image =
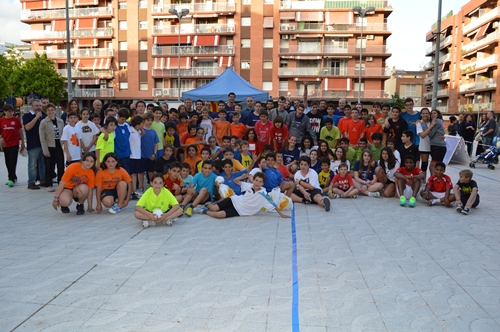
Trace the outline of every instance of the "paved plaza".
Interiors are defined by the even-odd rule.
[[[0,331],[338,331],[500,331],[500,170],[490,170],[479,163],[474,171],[482,202],[468,217],[443,207],[429,207],[418,201],[415,209],[399,207],[397,199],[359,197],[355,200],[332,200],[332,210],[328,214],[315,205],[296,205],[295,219],[281,219],[274,213],[261,213],[255,217],[218,220],[202,215],[180,218],[172,227],[158,226],[145,229],[133,216],[133,204],[114,216],[108,213],[76,216],[73,204],[69,216],[54,210],[51,205],[53,194],[43,190],[33,191],[27,190],[27,159],[20,157],[18,165],[19,184],[11,189],[1,183],[0,274]],[[456,182],[461,164],[448,166],[447,172]],[[0,180],[5,181],[7,177],[1,153]]]

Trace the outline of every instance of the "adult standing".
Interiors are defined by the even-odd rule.
[[[427,130],[431,123],[430,118],[430,113],[429,109],[425,107],[421,109],[420,114],[421,120],[417,122],[416,127],[417,133],[420,137],[419,151],[421,160],[422,160],[421,168],[425,175],[424,180],[426,179],[429,163],[428,161],[431,150],[430,141]]]
[[[296,107],[296,111],[292,111],[290,114],[290,119],[286,124],[289,130],[289,135],[297,137],[297,144],[301,143],[304,136],[309,135],[313,140],[315,145],[317,144],[317,140],[316,133],[312,129],[310,124],[310,120],[304,112],[305,106],[302,104],[300,104]]]
[[[470,157],[472,153],[472,147],[476,131],[476,126],[475,122],[474,122],[471,114],[469,114],[465,117],[465,121],[462,124],[462,131],[464,140],[467,147],[468,153]]]
[[[234,92],[230,92],[228,95],[228,100],[225,106],[226,113],[227,119],[231,119],[227,121],[232,121],[232,116],[234,112],[235,105],[236,95]]]
[[[14,117],[14,109],[12,105],[5,104],[3,108],[4,113],[4,117],[0,118],[0,144],[3,148],[6,166],[8,173],[8,180],[5,184],[12,188],[17,180],[16,171],[20,140],[21,142],[21,149],[25,148],[23,132],[21,122],[17,117]]]
[[[447,148],[446,148],[444,124],[443,120],[441,118],[441,113],[437,110],[431,110],[431,122],[428,128],[425,132],[429,137],[431,150],[430,149],[432,158],[430,166],[430,170],[431,176],[435,174],[435,166],[437,162],[442,162],[446,154]]]
[[[191,114],[193,111],[193,102],[191,98],[186,98],[186,99],[184,103],[184,104],[186,108],[186,112],[189,114]]]
[[[47,105],[46,112],[47,116],[41,121],[39,129],[39,134],[42,150],[44,155],[45,169],[45,181],[44,185],[47,189],[50,192],[54,191],[52,184],[52,178],[54,170],[54,166],[57,165],[57,179],[58,183],[61,181],[64,170],[64,155],[60,140],[64,126],[64,122],[55,116],[55,105],[50,103]]]
[[[97,99],[98,100],[94,100],[92,105],[93,111],[93,113],[96,113],[100,115],[102,120],[104,117],[104,111],[102,108],[103,105],[101,101]],[[135,109],[135,105],[134,103],[134,107]]]
[[[37,190],[41,188],[35,183],[38,175],[40,179],[40,183],[45,183],[45,170],[44,157],[40,141],[39,131],[40,123],[46,117],[43,106],[42,101],[38,100],[34,100],[32,103],[32,107],[30,111],[24,114],[22,118],[23,123],[26,134],[28,161],[28,189]]]
[[[337,108],[334,111],[334,116],[345,117],[344,108],[346,104],[346,100],[344,98],[340,98],[338,104],[339,104]]]
[[[271,110],[269,114],[269,119],[272,123],[277,116],[279,116],[283,119],[283,123],[288,123],[290,116],[290,114],[285,110],[284,105],[286,100],[285,97],[281,96],[278,99],[278,107]]]
[[[67,122],[67,114],[70,112],[76,112],[77,115],[79,120],[81,119],[81,113],[79,104],[77,100],[75,99],[71,99],[68,105],[68,107],[66,111],[61,115],[61,119],[66,126]],[[101,115],[101,120],[102,121],[103,121],[102,118],[103,119]]]
[[[318,110],[319,112],[322,116],[323,117],[327,115],[327,103],[326,99],[321,99],[319,102]]]
[[[248,116],[255,111],[254,105],[255,103],[253,97],[249,96],[246,100],[247,107],[246,108],[242,110],[241,115],[240,121],[241,123],[245,123]]]
[[[488,120],[486,124],[483,129],[482,135],[482,139],[483,145],[487,146],[491,146],[497,131],[497,124],[494,117],[494,112],[492,111],[488,111],[487,116]]]
[[[408,130],[411,130],[413,133],[412,143],[416,145],[417,146],[419,145],[420,137],[417,133],[416,128],[416,124],[420,119],[420,113],[416,111],[413,110],[414,104],[414,102],[412,98],[406,98],[405,101],[405,109],[401,111],[400,117],[407,122]]]
[[[44,114],[45,112],[45,110],[47,106],[49,103],[49,98],[45,97],[43,97],[41,98],[42,110]]]

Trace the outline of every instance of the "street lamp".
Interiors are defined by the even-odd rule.
[[[361,19],[361,26],[360,47],[360,51],[359,72],[358,94],[358,103],[361,103],[361,90],[362,70],[362,65],[363,43],[363,28],[364,24],[363,20],[366,16],[369,13],[374,11],[376,7],[367,7],[366,9],[362,9],[360,6],[356,6],[352,8],[354,13],[359,15]]]
[[[178,101],[182,100],[181,99],[181,95],[180,72],[180,38],[181,28],[180,30],[181,19],[189,14],[189,9],[184,8],[186,9],[182,9],[179,13],[176,9],[169,9],[168,12],[173,15],[177,17],[179,21],[178,34]]]
[[[478,95],[476,96],[477,104],[477,123],[478,125],[481,121],[480,117],[480,113],[481,105],[482,95]]]

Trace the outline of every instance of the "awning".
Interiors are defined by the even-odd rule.
[[[219,67],[231,67],[232,65],[232,58],[234,57],[228,56],[220,56],[219,59],[218,64],[219,62]]]
[[[75,30],[90,29],[96,29],[97,23],[97,19],[95,18],[86,18],[82,19],[77,19],[76,22],[75,26]]]
[[[98,44],[97,39],[77,39],[75,43],[75,44],[77,48],[84,47],[93,47],[98,46]]]
[[[159,37],[154,37],[154,44],[178,45],[178,36],[157,36]],[[180,43],[183,44],[187,44],[191,43],[191,36],[181,36],[180,39]]]
[[[300,55],[302,56],[297,56],[294,58],[301,60],[317,60],[322,58],[322,56],[306,55]]]
[[[351,11],[347,12],[326,12],[325,15],[326,15],[325,20],[325,24],[332,24],[334,28],[335,26],[333,25],[338,24],[352,24],[353,22],[353,13],[354,12]]]
[[[263,26],[265,28],[273,28],[274,26],[274,20],[273,22],[274,18],[272,17],[264,17]]]
[[[193,46],[218,46],[220,37],[219,35],[209,35],[207,36],[194,36],[193,41]]]
[[[79,85],[96,85],[100,84],[100,83],[99,79],[78,79],[80,80],[76,80],[76,84]]]
[[[316,38],[314,39],[322,38],[322,36],[321,35],[313,34],[297,34],[296,37],[301,38]]]
[[[37,10],[46,9],[48,1],[31,1],[29,2],[22,2],[23,11],[24,10]]]
[[[326,78],[324,79],[325,83],[325,90],[339,90],[343,91],[347,90],[348,86],[348,79],[344,78]]]
[[[295,12],[280,12],[280,20],[295,20]]]
[[[168,57],[170,58],[165,58],[165,63],[163,68],[168,69],[178,69],[179,67],[178,57]],[[190,67],[191,62],[191,58],[189,57],[181,57],[180,60],[180,68],[185,69],[189,69]]]
[[[49,4],[49,8],[52,9],[56,9],[65,8],[65,0],[52,0],[48,1],[45,1]]]
[[[479,29],[473,40],[478,40],[485,36],[486,31],[488,28],[491,22],[488,22]]]
[[[296,12],[295,21],[311,21],[315,22],[318,21],[322,22],[323,20],[323,12]]]
[[[111,59],[107,58],[109,59],[100,58],[102,59],[96,59],[96,64],[95,69],[99,69],[103,70],[106,69],[110,69],[111,65]]]
[[[78,0],[78,6],[94,5],[98,5],[98,0]]]
[[[66,29],[66,21],[64,20],[53,20],[51,26],[52,31],[65,31]],[[70,29],[71,31],[72,29],[72,21],[71,19],[69,23]]]
[[[84,69],[88,70],[92,70],[96,69],[96,64],[98,59],[90,58],[92,59],[77,59],[75,63],[75,69],[78,70],[84,70]]]
[[[153,69],[163,69],[164,67],[165,58],[154,58],[154,62]]]
[[[472,97],[476,94],[474,93],[469,93],[464,95],[466,96],[464,97]]]

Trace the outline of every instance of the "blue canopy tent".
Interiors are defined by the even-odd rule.
[[[227,68],[225,71],[212,81],[196,89],[190,90],[182,93],[182,100],[189,98],[196,100],[198,99],[212,101],[216,102],[220,100],[227,100],[228,94],[232,92],[236,93],[236,102],[244,102],[248,96],[253,97],[255,101],[266,101],[271,98],[268,93],[258,89],[246,81],[231,68]]]

